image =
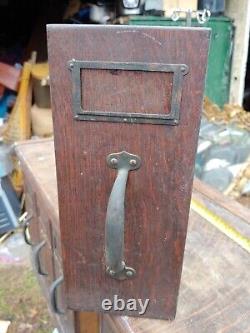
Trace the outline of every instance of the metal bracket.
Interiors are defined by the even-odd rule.
[[[204,24],[208,21],[209,21],[211,14],[210,10],[206,9],[202,10],[198,10],[198,11],[190,9],[174,9],[172,13],[171,18],[174,21],[178,21],[180,18],[182,13],[186,15],[186,26],[191,27],[192,25],[192,16],[194,16],[195,15],[197,20],[199,24]]]
[[[23,224],[23,236],[26,244],[32,246],[34,245],[31,240],[30,233],[29,234],[29,229],[30,223],[33,217],[33,215],[32,214],[28,215],[27,211],[25,217],[24,215]]]
[[[134,269],[126,266],[124,259],[124,223],[125,217],[124,208],[126,185],[129,171],[132,171],[140,168],[141,162],[140,157],[123,151],[124,152],[110,154],[107,158],[107,163],[110,168],[117,169],[118,171],[117,177],[114,183],[109,199],[107,210],[105,229],[105,247],[106,271],[108,275],[115,279],[122,280],[133,277],[136,273]]]
[[[132,123],[143,123],[158,124],[177,125],[179,122],[179,117],[182,89],[182,84],[183,78],[188,72],[188,66],[185,64],[173,64],[151,63],[145,63],[137,62],[133,63],[125,62],[113,62],[91,61],[81,61],[73,59],[68,62],[68,67],[72,74],[72,82],[73,86],[72,89],[73,111],[75,120],[96,121]],[[81,86],[85,84],[81,80],[81,69],[91,69],[114,70],[134,71],[155,72],[173,73],[173,81],[172,92],[171,109],[170,113],[164,114],[129,113],[121,112],[106,112],[102,110],[84,110],[82,107],[82,99]]]
[[[57,288],[58,288],[61,283],[62,285],[63,280],[64,280],[63,276],[60,276],[59,278],[54,281],[51,285],[49,290],[50,300],[51,307],[54,312],[59,315],[64,315],[65,313],[65,312],[59,309],[57,297]]]
[[[39,243],[39,244],[35,246],[33,251],[34,257],[34,261],[36,268],[38,274],[41,275],[46,276],[49,274],[42,270],[40,258],[40,253],[42,249],[46,244],[46,240],[44,240]]]

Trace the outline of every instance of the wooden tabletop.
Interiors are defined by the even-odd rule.
[[[112,316],[105,315],[105,319],[117,332],[136,333],[190,333],[212,333],[216,332],[231,333],[245,333],[250,332],[250,257],[248,252],[202,217],[191,210],[190,215],[183,270],[176,319],[172,322],[140,318]],[[30,175],[48,202],[49,209],[54,213],[56,224],[59,224],[58,214],[57,191],[53,140],[38,140],[19,144],[16,149],[22,164],[27,168]],[[193,197],[227,222],[229,226],[233,227],[245,236],[250,237],[250,211],[236,202],[224,196],[220,193],[195,179],[193,190]]]

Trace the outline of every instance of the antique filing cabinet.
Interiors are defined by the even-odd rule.
[[[40,166],[40,174],[34,174],[34,170],[38,169],[38,163],[44,166],[46,157],[50,161],[52,160],[51,151],[46,154],[41,154],[41,150],[34,151],[39,146],[40,142],[39,140],[34,143],[30,142],[22,143],[17,146],[16,150],[20,160],[24,175],[25,192],[25,207],[27,214],[24,223],[24,237],[27,244],[31,246],[32,261],[35,272],[44,295],[47,301],[55,325],[58,329],[60,333],[75,333],[75,320],[73,312],[67,310],[64,294],[64,286],[61,282],[63,276],[60,241],[59,224],[56,207],[54,208],[52,203],[48,204],[51,198],[47,198],[47,193],[43,191],[41,184],[45,178],[55,187],[55,170],[51,170],[47,177],[44,176],[46,169]],[[45,148],[50,142],[44,142]],[[48,190],[51,188],[47,185]]]
[[[149,301],[144,317],[171,319],[175,316],[187,227],[195,156],[200,120],[210,34],[209,29],[122,26],[68,25],[48,25],[48,45],[58,187],[59,211],[66,305],[73,310],[104,312],[103,300],[108,299],[112,301],[116,295],[126,302],[130,299]],[[126,309],[117,312],[113,307],[109,310],[109,314],[140,316],[138,309]]]

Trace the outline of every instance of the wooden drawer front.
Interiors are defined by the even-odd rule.
[[[61,243],[60,236],[57,231],[58,230],[52,227],[51,232],[51,243],[53,254],[57,259],[59,263],[59,266],[62,267],[62,256]]]
[[[54,322],[60,333],[75,333],[74,324],[74,315],[72,311],[66,310],[67,306],[66,305],[64,283],[59,284],[55,291],[58,306],[58,310],[64,312],[60,314],[57,314],[51,304],[51,287],[55,281],[63,275],[61,260],[61,248],[60,239],[56,229],[52,229],[52,223],[46,214],[46,210],[41,199],[38,202],[41,214],[37,219],[38,223],[40,240],[38,245],[45,241],[45,244],[42,248],[39,255],[41,271],[47,275],[41,275],[37,270],[37,264],[35,264],[37,276],[48,304]],[[36,245],[33,249],[33,260],[34,258],[34,251]]]
[[[28,214],[28,216],[32,216],[32,218],[30,221],[28,229],[30,235],[31,243],[35,245],[39,243],[40,239],[39,226],[38,222],[38,218],[37,201],[36,194],[31,191],[26,190],[25,193],[25,208]]]
[[[43,237],[47,238],[48,244],[52,249],[52,231],[51,222],[46,214],[44,214],[44,209],[43,211],[42,209],[41,214],[38,218],[38,224],[40,229],[41,230],[39,231],[43,233]]]
[[[208,29],[193,29],[181,28],[114,26],[48,25],[48,40],[52,103],[54,122],[55,145],[62,252],[68,306],[75,310],[104,312],[103,299],[112,301],[116,295],[127,304],[130,299],[140,300],[148,305],[146,311],[140,312],[139,307],[125,307],[118,315],[142,316],[164,319],[173,319],[175,315],[184,251],[190,203],[195,152],[197,144],[210,33]],[[118,314],[113,306],[108,313]],[[97,47],[100,40],[103,47]],[[68,47],[64,48],[66,39]]]
[[[50,284],[53,282],[54,278],[54,262],[53,253],[51,247],[50,241],[47,234],[46,235],[44,231],[41,227],[40,231],[41,239],[45,241],[46,243],[46,245],[44,247],[41,252],[40,259],[41,257],[41,265],[45,273],[47,273],[46,277],[45,275],[44,278],[45,282],[49,289]]]
[[[51,290],[54,283],[58,278],[63,277],[60,236],[57,229],[58,222],[53,220],[50,215],[47,205],[47,203],[41,192],[34,193],[32,189],[33,180],[27,175],[25,175],[25,208],[29,215],[32,215],[32,220],[29,226],[29,231],[31,236],[32,246],[32,256],[33,266],[43,293],[46,299],[54,324],[58,329],[60,333],[75,333],[75,322],[74,313],[67,309],[67,304],[66,306],[64,283],[59,284],[56,290],[56,297],[58,306],[58,310],[64,312],[60,314],[56,313],[55,310],[51,304]]]

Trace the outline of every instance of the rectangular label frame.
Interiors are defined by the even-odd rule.
[[[68,67],[72,74],[72,89],[73,111],[75,120],[92,121],[119,122],[128,123],[144,123],[168,125],[178,125],[180,117],[180,107],[182,92],[182,84],[183,78],[188,72],[188,66],[185,64],[173,64],[151,63],[142,63],[136,62],[132,63],[126,62],[111,62],[89,61],[81,61],[73,59],[68,62]],[[165,115],[161,114],[130,113],[122,112],[107,112],[98,110],[92,111],[83,109],[82,104],[81,87],[84,83],[81,80],[81,69],[121,70],[130,71],[159,72],[168,73],[173,73],[173,84],[171,104],[171,109],[169,113]]]

